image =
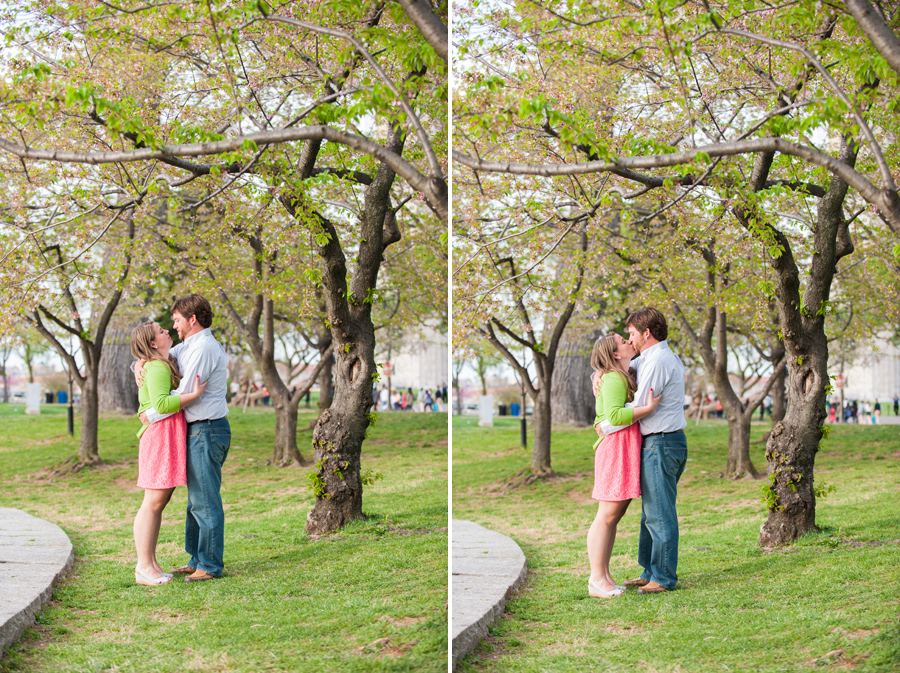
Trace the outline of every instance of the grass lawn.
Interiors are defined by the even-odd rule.
[[[507,613],[492,627],[490,637],[460,665],[461,671],[744,671],[761,672],[848,669],[884,673],[900,671],[900,426],[836,426],[816,457],[816,485],[833,484],[837,489],[817,504],[817,522],[823,532],[806,536],[790,547],[766,553],[756,543],[764,517],[759,481],[730,481],[719,476],[725,465],[727,430],[724,421],[706,421],[700,427],[688,424],[688,465],[679,485],[678,508],[681,531],[678,591],[641,597],[630,588],[624,598],[590,599],[586,588],[589,571],[584,539],[597,507],[590,497],[593,481],[592,429],[554,428],[552,460],[558,479],[502,494],[497,484],[529,464],[530,454],[518,448],[518,419],[500,419],[493,428],[477,428],[477,419],[453,418],[453,519],[468,519],[509,536],[525,551],[529,573],[524,587],[507,604]],[[636,560],[641,503],[635,500],[621,523],[612,561],[613,576],[622,582],[640,573]],[[764,470],[763,445],[752,445],[753,464]],[[753,426],[752,442],[760,438],[769,424]]]
[[[132,522],[144,492],[137,488],[137,420],[115,415],[101,417],[100,454],[106,465],[51,481],[48,469],[76,452],[76,440],[65,435],[65,407],[46,406],[39,417],[23,415],[24,405],[0,405],[0,506],[17,508],[61,526],[75,545],[76,568],[54,592],[52,604],[39,615],[39,623],[0,660],[0,672],[307,671],[446,671],[447,654],[448,445],[446,414],[382,413],[363,449],[363,470],[379,471],[384,477],[365,490],[363,508],[368,517],[331,536],[311,540],[303,530],[313,500],[306,487],[308,469],[277,469],[264,464],[271,457],[275,423],[271,407],[231,412],[233,443],[223,471],[223,497],[226,515],[224,579],[192,585],[180,581],[154,588],[135,586]],[[182,548],[186,488],[179,487],[165,512],[158,553],[164,569],[187,560]],[[310,433],[301,434],[301,451],[310,459]],[[300,427],[305,427],[315,415],[301,409]]]

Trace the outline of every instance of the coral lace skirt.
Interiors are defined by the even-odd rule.
[[[641,496],[640,481],[641,447],[642,439],[638,422],[629,427],[605,436],[595,450],[595,479],[592,498],[599,501],[621,501]]]
[[[183,411],[151,424],[141,436],[139,448],[139,475],[136,486],[147,489],[166,489],[186,484],[187,427]]]

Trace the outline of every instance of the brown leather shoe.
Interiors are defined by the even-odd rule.
[[[184,578],[184,582],[195,582],[219,579],[218,577],[212,575],[201,569],[198,569],[192,574]]]
[[[663,593],[669,590],[654,582],[649,582],[644,584],[646,585],[638,589],[637,594],[648,594]]]
[[[623,586],[630,587],[635,586],[640,587],[647,586],[648,582],[639,577],[640,578],[625,581]]]
[[[196,570],[186,565],[181,567],[173,568],[170,571],[171,574],[193,574]]]

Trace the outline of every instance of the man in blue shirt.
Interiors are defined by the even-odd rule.
[[[686,421],[683,410],[685,396],[684,369],[680,360],[667,344],[668,327],[664,315],[655,308],[644,308],[629,315],[625,323],[630,335],[632,345],[641,356],[632,363],[636,367],[638,388],[632,405],[639,406],[648,404],[650,389],[663,396],[658,408],[640,420],[642,438],[641,469],[642,514],[639,540],[638,561],[644,570],[639,579],[625,581],[625,586],[638,586],[641,594],[660,593],[672,590],[676,587],[679,533],[676,506],[677,485],[686,465],[687,449],[684,431]]]

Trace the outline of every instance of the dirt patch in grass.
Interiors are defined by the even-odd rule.
[[[827,653],[823,656],[811,659],[806,662],[809,666],[818,667],[826,666],[831,670],[837,669],[848,670],[859,668],[872,653],[865,653],[853,655],[848,654],[844,649],[839,649]]]
[[[130,468],[137,464],[137,459],[125,459],[118,461],[105,461],[98,464],[84,464],[77,461],[77,456],[73,456],[51,467],[27,475],[26,481],[30,483],[46,484],[72,477],[83,471],[100,472]]]
[[[391,637],[385,637],[376,640],[368,644],[355,648],[354,653],[362,656],[376,654],[379,658],[386,657],[400,657],[410,652],[419,641],[417,640],[413,641],[397,642]]]
[[[520,447],[511,447],[504,450],[489,452],[481,455],[486,458],[496,458],[503,457],[511,455],[515,455],[521,451]]]
[[[233,669],[234,659],[225,652],[219,652],[211,656],[205,655],[201,653],[196,653],[190,649],[184,651],[185,670],[196,671],[227,671]]]
[[[408,617],[394,618],[388,615],[383,615],[376,620],[378,622],[384,622],[391,625],[400,626],[407,626],[424,622],[427,620],[427,616]]]

